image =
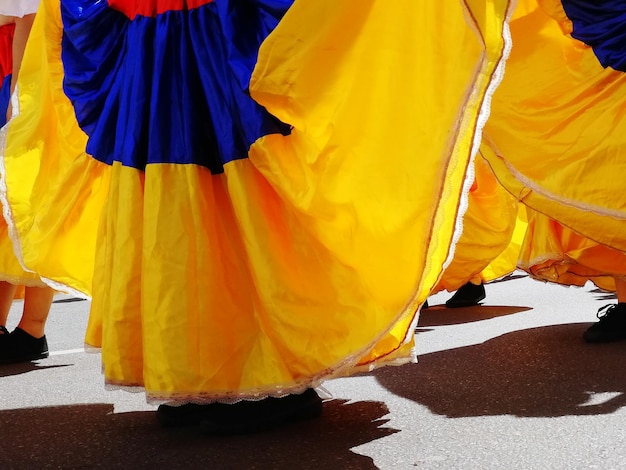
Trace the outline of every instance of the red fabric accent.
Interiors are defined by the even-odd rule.
[[[16,24],[13,23],[0,26],[0,84],[5,77],[12,73],[12,43],[15,26]]]
[[[133,19],[138,16],[154,17],[168,11],[183,11],[196,8],[212,2],[215,0],[108,0],[109,7],[125,14],[128,18]]]

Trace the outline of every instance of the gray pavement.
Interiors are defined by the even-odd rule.
[[[153,406],[147,405],[142,394],[104,390],[99,354],[85,353],[81,346],[90,303],[59,295],[51,313],[47,334],[52,354],[50,358],[31,364],[0,367],[0,469],[184,468],[229,469],[546,469],[626,469],[626,375],[625,370],[626,342],[603,345],[585,345],[580,336],[600,307],[615,300],[589,285],[583,288],[568,288],[536,282],[518,273],[507,280],[489,284],[484,306],[446,311],[441,305],[450,295],[444,292],[430,297],[431,308],[423,312],[416,338],[420,364],[384,368],[368,375],[329,381],[324,385],[332,395],[321,418],[261,434],[226,438],[206,437],[189,430],[163,430],[156,425]],[[15,301],[9,322],[12,327],[17,321],[21,303]]]

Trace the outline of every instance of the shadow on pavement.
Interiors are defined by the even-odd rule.
[[[603,290],[599,288],[595,288],[589,291],[594,294],[594,298],[597,300],[603,300],[608,302],[615,303],[617,300],[617,296],[615,292],[611,292]]]
[[[86,301],[88,300],[84,298],[74,297],[68,297],[70,298],[65,298],[55,299],[52,304],[63,303],[69,303]]]
[[[40,365],[35,362],[27,362],[29,363],[8,364],[4,364],[0,365],[0,378],[4,377],[13,376],[35,371],[63,367],[67,367],[72,364],[51,365],[47,366]]]
[[[426,309],[422,309],[418,323],[418,332],[422,332],[421,328],[424,327],[461,324],[475,322],[531,310],[531,307],[515,306],[475,306],[460,308],[447,308],[443,305],[434,305]]]
[[[397,432],[393,429],[381,427],[388,421],[382,418],[388,413],[386,404],[378,402],[347,402],[339,400],[325,402],[322,418],[293,424],[268,432],[244,436],[216,437],[198,434],[195,429],[164,429],[157,426],[155,412],[113,413],[113,404],[79,405],[0,411],[0,421],[2,428],[2,451],[0,455],[0,469],[13,469],[70,468],[74,469],[99,468],[195,468],[224,469],[372,469],[376,468],[371,458],[353,453],[350,449]]]
[[[508,333],[480,344],[422,355],[418,363],[395,368],[382,369],[373,373],[379,383],[393,393],[428,407],[434,413],[450,417],[466,417],[512,415],[523,417],[549,417],[609,414],[626,405],[626,374],[622,374],[626,357],[626,342],[593,345],[584,343],[580,335],[590,324],[568,324],[536,328]]]
[[[522,278],[525,278],[529,277],[527,273],[521,271],[517,271],[515,272],[510,274],[494,280],[489,282],[485,285],[500,283]]]

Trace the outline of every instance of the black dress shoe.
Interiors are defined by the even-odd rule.
[[[446,307],[451,308],[456,308],[474,306],[479,304],[486,296],[485,289],[483,284],[477,285],[468,282],[456,291],[454,295],[445,303]]]

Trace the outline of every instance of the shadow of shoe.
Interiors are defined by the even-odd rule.
[[[36,362],[22,362],[24,363],[4,364],[0,364],[0,377],[6,377],[13,376],[35,371],[41,371],[47,369],[57,368],[64,367],[68,367],[70,364],[46,365],[40,365]]]
[[[530,310],[530,307],[518,306],[484,306],[480,305],[469,307],[449,309],[442,305],[433,305],[428,310],[420,312],[420,317],[418,323],[418,329],[425,327],[462,324],[480,321],[488,319],[510,315]]]

